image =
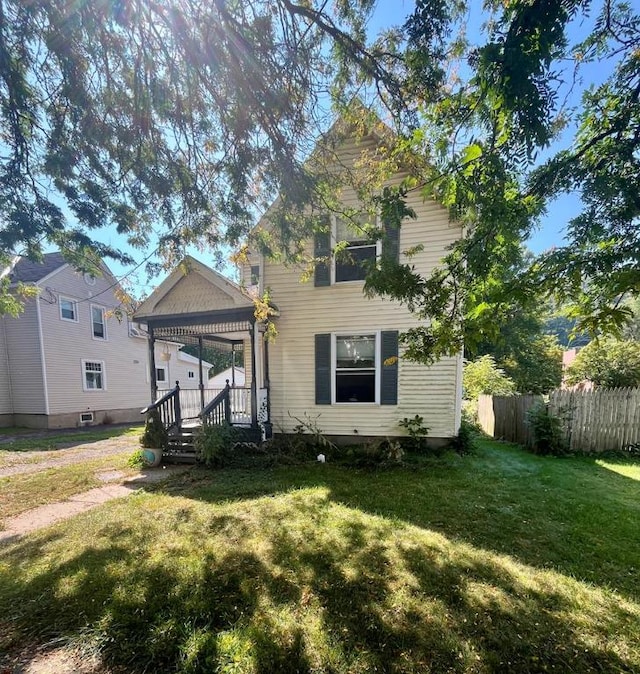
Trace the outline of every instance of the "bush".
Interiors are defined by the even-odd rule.
[[[463,373],[463,380],[464,398],[468,400],[476,400],[480,394],[501,395],[513,395],[517,389],[515,383],[503,370],[497,366],[495,359],[488,354],[475,360],[465,363]]]
[[[463,416],[458,433],[453,439],[451,443],[451,448],[459,454],[462,455],[470,454],[475,451],[477,444],[477,440],[480,433],[476,425]]]
[[[142,447],[156,449],[165,448],[168,440],[168,434],[162,422],[159,411],[154,409],[147,413],[147,417],[144,431],[140,439],[140,443]]]
[[[420,451],[422,452],[427,450],[427,438],[430,428],[424,424],[424,418],[417,414],[412,418],[403,418],[398,424],[401,428],[405,429],[409,437],[403,440],[403,444],[411,451]]]
[[[529,410],[527,414],[527,422],[531,429],[534,437],[534,442],[533,449],[535,453],[546,455],[554,455],[558,456],[566,454],[568,450],[563,435],[560,419],[550,414],[547,407],[544,403],[540,403]]]
[[[235,444],[242,440],[242,436],[241,429],[236,428],[228,424],[222,424],[218,425],[207,425],[202,427],[198,432],[195,438],[194,445],[199,457],[206,465],[214,467],[222,467],[227,464],[232,457]]]

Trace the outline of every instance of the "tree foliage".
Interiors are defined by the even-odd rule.
[[[586,347],[579,351],[574,362],[566,370],[566,381],[570,384],[578,384],[585,381],[592,381],[596,386],[606,388],[629,387],[640,387],[640,342],[617,340],[609,338],[590,342]]]
[[[98,231],[108,224],[142,249],[158,249],[163,262],[171,266],[189,244],[217,250],[244,237],[256,215],[280,195],[270,214],[271,234],[255,241],[266,253],[300,259],[303,239],[324,226],[326,209],[339,210],[338,190],[343,180],[352,180],[367,210],[383,212],[390,225],[398,227],[412,214],[403,202],[410,189],[441,202],[464,228],[467,236],[449,249],[440,267],[427,277],[417,273],[408,258],[399,265],[385,258],[368,275],[365,291],[405,302],[423,322],[404,336],[408,357],[426,362],[497,337],[495,317],[509,307],[534,303],[541,294],[556,296],[581,331],[619,331],[632,315],[623,298],[640,295],[640,170],[640,18],[631,6],[615,0],[517,0],[507,3],[489,2],[476,45],[464,34],[470,3],[420,0],[404,24],[369,42],[365,31],[373,0],[298,3],[286,0],[142,3],[0,0],[0,113],[4,151],[0,159],[0,265],[16,252],[38,257],[45,243],[60,246],[77,267],[95,267],[98,254],[126,258],[122,251],[96,241]],[[384,151],[358,176],[327,172],[325,161],[332,151],[311,151],[329,102],[346,117],[346,127],[364,132],[372,119],[351,101],[355,93],[368,97],[394,121],[397,134],[384,136]],[[569,224],[567,244],[537,258],[515,274],[523,244],[551,199],[567,191],[579,191],[585,209]],[[614,65],[612,75],[597,87],[585,90],[577,113],[567,104],[584,67],[601,61]],[[539,167],[537,157],[566,128],[576,126],[572,140]],[[412,177],[395,189],[382,190],[384,177],[408,165]],[[570,44],[569,29],[589,26],[578,44]]]
[[[319,199],[323,177],[317,162],[313,171],[304,163],[321,122],[321,99],[333,85],[337,102],[352,96],[350,81],[372,79],[395,100],[400,100],[379,49],[366,49],[363,26],[373,4],[370,0],[327,4],[273,0],[239,2],[186,0],[151,3],[138,0],[70,3],[65,0],[0,0],[0,118],[4,146],[0,161],[0,268],[16,253],[38,258],[45,244],[57,245],[75,266],[96,271],[99,255],[130,261],[121,248],[98,242],[99,229],[109,226],[147,253],[156,249],[166,265],[173,265],[188,245],[206,246],[219,254],[224,243],[235,243],[248,231],[256,212],[279,193],[283,205],[293,212]]]
[[[515,382],[505,374],[503,370],[497,366],[495,359],[489,355],[484,355],[473,361],[466,362],[464,366],[463,383],[464,399],[469,400],[476,400],[480,394],[501,395],[513,395],[516,390]]]

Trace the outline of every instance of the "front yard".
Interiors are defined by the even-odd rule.
[[[640,672],[640,465],[578,458],[562,459],[535,457],[516,448],[485,442],[475,456],[417,460],[405,468],[379,471],[313,464],[262,470],[194,470],[152,491],[116,501],[0,550],[0,650],[32,652],[46,644],[70,643],[102,657],[105,666],[124,672],[481,672]]]

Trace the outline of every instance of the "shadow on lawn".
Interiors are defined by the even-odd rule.
[[[210,503],[239,502],[262,496],[275,496],[300,489],[320,487],[327,489],[333,502],[376,515],[400,520],[497,553],[509,555],[528,565],[540,568],[552,568],[597,585],[613,589],[636,601],[640,600],[640,586],[637,581],[640,540],[636,529],[640,516],[640,490],[637,483],[620,474],[604,469],[593,460],[584,458],[564,459],[534,456],[512,446],[493,451],[506,454],[502,463],[487,462],[487,455],[428,462],[407,467],[383,471],[353,469],[336,466],[311,464],[260,471],[232,469],[222,471],[196,470],[158,488],[162,492]]]
[[[556,585],[548,574],[527,573],[511,562],[433,533],[406,530],[401,524],[352,511],[330,501],[326,488],[294,493],[274,505],[269,498],[247,506],[229,505],[214,512],[199,504],[167,499],[161,514],[140,512],[140,522],[128,523],[124,505],[109,524],[86,530],[94,543],[73,555],[72,542],[41,537],[15,546],[0,557],[4,570],[0,580],[0,611],[14,635],[5,635],[5,646],[29,643],[41,644],[65,637],[90,638],[108,662],[129,671],[172,671],[191,674],[215,671],[300,673],[314,671],[450,672],[635,671],[638,661],[620,659],[607,639],[615,634],[622,651],[633,652],[632,626],[639,616],[627,604],[585,587],[578,590],[592,601],[583,609],[576,600],[577,584]],[[28,567],[43,557],[51,561],[30,575]]]

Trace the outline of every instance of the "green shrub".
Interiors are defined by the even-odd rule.
[[[157,449],[166,447],[168,439],[168,434],[163,424],[158,410],[154,409],[147,413],[147,417],[144,431],[140,439],[140,443],[143,448],[152,448]]]
[[[232,457],[234,445],[242,440],[241,429],[236,428],[227,424],[219,425],[207,425],[202,427],[198,432],[194,441],[194,445],[199,457],[206,465],[216,467],[221,467],[227,464]]]
[[[417,414],[412,418],[403,418],[398,424],[401,428],[405,429],[409,437],[403,440],[403,444],[410,450],[417,451],[427,451],[427,438],[430,428],[424,424],[424,418]]]
[[[127,460],[127,467],[134,468],[138,469],[144,467],[145,465],[144,453],[142,449],[138,449],[129,456]]]
[[[477,439],[480,434],[476,425],[474,424],[463,415],[463,416],[458,433],[453,439],[451,443],[452,449],[461,455],[471,454],[475,451],[477,444]]]
[[[533,449],[535,453],[546,455],[554,455],[558,456],[566,454],[568,451],[563,435],[560,419],[550,414],[547,407],[543,402],[531,408],[527,414],[527,422],[532,431],[534,439]]]

